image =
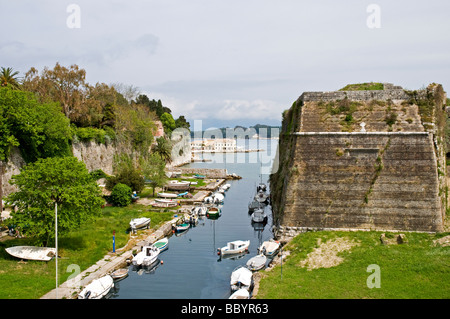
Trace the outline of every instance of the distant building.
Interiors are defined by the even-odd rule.
[[[201,140],[191,141],[191,147],[193,151],[199,151],[220,152],[235,152],[237,148],[236,145],[236,141],[233,139],[205,139]]]

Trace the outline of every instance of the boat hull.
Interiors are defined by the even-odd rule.
[[[52,259],[52,258],[56,256],[56,248],[43,247],[29,246],[12,246],[14,247],[9,247],[5,249],[9,254],[17,258],[30,260],[43,261],[48,261]]]

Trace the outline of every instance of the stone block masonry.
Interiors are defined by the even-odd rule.
[[[292,134],[294,138],[294,155],[295,159],[284,198],[284,211],[281,218],[281,225],[294,227],[371,229],[376,230],[410,230],[435,232],[442,230],[444,211],[439,195],[439,184],[432,135],[426,132],[331,132],[297,132]]]

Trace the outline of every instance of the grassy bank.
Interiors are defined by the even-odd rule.
[[[308,232],[295,237],[283,250],[291,253],[282,264],[282,280],[280,264],[270,271],[264,272],[261,280],[257,298],[281,299],[355,299],[372,298],[376,299],[395,298],[405,299],[424,298],[445,299],[450,298],[450,247],[436,247],[432,241],[449,234],[439,234],[435,235],[419,233],[405,233],[409,243],[381,245],[379,232]],[[343,259],[335,266],[328,268],[320,267],[308,270],[314,264],[311,257],[322,258],[316,265],[325,265],[328,261],[333,260],[333,254],[326,250],[321,244],[328,243],[338,243],[338,238],[347,243],[352,243],[351,248],[336,254]],[[368,288],[367,281],[369,276],[376,274],[372,271],[367,271],[368,265],[379,265],[379,288]],[[387,238],[394,237],[394,234],[387,234]],[[314,250],[320,246],[322,250]],[[368,280],[372,282],[373,277]]]
[[[93,222],[87,224],[79,229],[59,238],[58,242],[60,258],[58,264],[60,283],[64,282],[72,273],[67,271],[69,265],[78,265],[81,272],[94,264],[112,250],[112,233],[115,229],[116,250],[126,245],[129,239],[129,222],[132,218],[141,217],[151,217],[151,227],[155,229],[173,217],[173,212],[158,212],[150,211],[148,207],[134,204],[124,208],[114,207],[103,208],[102,215]],[[14,298],[19,299],[37,299],[55,287],[55,260],[47,262],[31,261],[22,262],[11,256],[4,249],[8,247],[19,245],[33,245],[28,238],[5,240],[0,242],[0,287],[0,299]]]

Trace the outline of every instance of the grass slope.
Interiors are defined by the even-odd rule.
[[[432,299],[450,298],[450,247],[434,247],[433,240],[449,234],[439,234],[435,235],[419,233],[405,233],[409,243],[401,244],[381,245],[379,232],[309,232],[298,235],[283,249],[292,253],[282,264],[282,281],[280,264],[268,272],[264,272],[264,276],[261,280],[257,298],[280,299],[353,299],[367,298],[378,299]],[[323,243],[340,237],[359,242],[359,246],[354,246],[351,250],[337,254],[344,259],[342,263],[334,267],[309,270],[299,265],[317,247],[319,238]],[[374,264],[380,266],[380,288],[368,288],[366,279],[374,273],[367,271],[368,266]]]

